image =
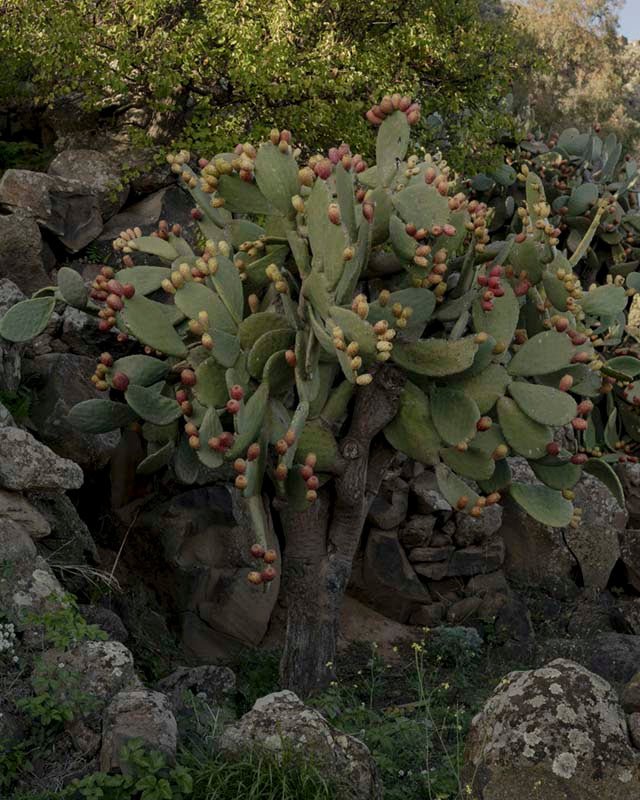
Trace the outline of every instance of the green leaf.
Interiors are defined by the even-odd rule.
[[[440,437],[449,444],[454,445],[472,439],[476,434],[476,423],[480,417],[480,413],[474,400],[463,392],[457,389],[433,387],[431,393],[431,414],[434,425]]]
[[[572,357],[576,351],[568,335],[551,330],[540,333],[527,340],[514,356],[507,366],[508,371],[511,375],[522,376],[529,376],[542,375],[556,371],[570,364]]]
[[[441,445],[440,438],[432,422],[429,401],[424,392],[408,380],[401,393],[398,411],[395,417],[384,429],[384,434],[391,446],[408,456],[423,464],[432,465],[438,462],[438,451]]]
[[[472,365],[478,347],[472,336],[463,339],[452,341],[444,339],[432,339],[422,340],[412,343],[403,343],[399,342],[395,344],[392,353],[393,360],[401,367],[416,374],[439,377],[456,374],[463,371]]]
[[[566,392],[562,392],[553,388],[534,384],[522,381],[511,382],[508,388],[510,394],[524,413],[532,419],[544,425],[559,427],[571,421],[576,415],[577,406],[575,400]]]
[[[208,445],[208,442],[211,438],[219,436],[223,431],[218,414],[213,406],[210,406],[206,412],[199,428],[199,433],[201,446],[196,452],[200,462],[211,469],[215,469],[221,466],[224,459],[222,453],[211,449]]]
[[[545,525],[552,527],[564,527],[570,522],[573,514],[573,507],[571,503],[563,498],[562,494],[545,486],[535,485],[513,482],[510,486],[510,495],[525,511],[532,518]]]
[[[150,388],[132,384],[128,388],[125,394],[125,399],[133,411],[141,418],[157,425],[167,425],[182,415],[180,405],[174,400],[159,394]]]
[[[45,330],[55,307],[55,297],[43,297],[35,299],[22,301],[12,306],[3,316],[0,320],[0,335],[8,341],[21,342],[30,340],[37,336]]]
[[[169,440],[162,445],[154,449],[150,449],[147,456],[138,465],[136,469],[136,474],[145,475],[153,474],[169,464],[175,451],[175,444],[173,440]]]
[[[472,315],[475,331],[480,332],[485,332],[494,339],[496,343],[501,343],[508,347],[512,341],[518,322],[520,311],[520,305],[509,283],[503,283],[504,295],[493,300],[493,309],[487,312],[482,309],[479,297],[473,302]]]
[[[376,143],[376,162],[379,181],[387,187],[398,169],[398,162],[403,161],[406,155],[410,137],[410,127],[405,114],[398,110],[387,117],[379,128]]]
[[[264,368],[271,355],[276,352],[289,349],[293,346],[295,339],[295,333],[290,329],[278,329],[269,331],[258,338],[251,349],[249,353],[247,364],[249,372],[254,378],[258,379],[262,378]]]
[[[157,383],[165,378],[169,372],[169,365],[165,362],[157,358],[153,358],[145,355],[137,354],[117,359],[113,364],[110,374],[112,375],[118,372],[123,372],[129,379],[130,383],[145,386],[149,386]]]
[[[469,485],[459,478],[444,464],[438,464],[435,469],[437,483],[440,491],[449,504],[455,509],[461,497],[466,496],[468,501],[462,513],[468,513],[478,500],[479,496]]]
[[[121,315],[129,332],[143,343],[165,354],[178,357],[184,357],[187,353],[186,347],[175,330],[165,310],[162,305],[146,298],[142,295],[136,294],[133,298],[127,299]]]
[[[509,445],[519,454],[529,459],[541,458],[546,455],[546,446],[552,439],[551,430],[528,417],[519,407],[513,399],[503,397],[498,400],[497,407],[498,419],[505,438]]]
[[[122,283],[131,283],[135,288],[136,292],[145,295],[152,293],[160,288],[163,280],[170,278],[171,272],[171,268],[143,265],[119,270],[116,277]]]
[[[293,214],[293,210],[291,203],[292,197],[298,193],[299,187],[297,162],[289,152],[283,153],[273,143],[269,142],[261,145],[258,150],[255,163],[255,176],[257,185],[270,204],[287,217]]]
[[[83,279],[80,274],[73,269],[66,267],[62,267],[58,269],[57,278],[58,288],[64,301],[73,307],[82,309],[86,307],[88,298],[88,293]]]
[[[77,429],[87,433],[99,434],[109,432],[124,427],[137,419],[136,413],[126,404],[104,399],[90,399],[77,404],[70,411],[67,417],[70,424]]]
[[[606,462],[597,458],[591,458],[584,464],[583,468],[585,472],[595,477],[605,485],[613,495],[621,508],[625,509],[625,500],[623,488],[617,474],[611,466]]]
[[[196,369],[196,377],[197,381],[193,389],[194,395],[203,406],[210,407],[215,407],[220,408],[224,406],[229,398],[225,377],[225,370],[224,366],[220,365],[215,358],[210,357],[199,365]]]

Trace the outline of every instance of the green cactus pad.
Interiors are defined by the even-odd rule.
[[[146,441],[156,443],[163,443],[171,440],[175,440],[179,430],[179,428],[177,420],[167,425],[159,426],[149,422],[145,422],[142,427],[142,435]]]
[[[551,330],[537,334],[525,342],[511,360],[507,368],[510,374],[516,376],[534,376],[547,374],[561,369],[569,365],[576,349],[567,335]]]
[[[438,452],[442,443],[431,418],[429,400],[423,391],[413,383],[407,381],[401,393],[399,407],[397,414],[384,430],[384,435],[391,446],[408,456],[426,465],[435,465],[438,461]]]
[[[266,268],[273,263],[280,267],[283,266],[290,252],[288,245],[278,245],[276,246],[267,248],[267,253],[261,258],[247,262],[246,269],[247,279],[245,285],[248,290],[260,289],[268,285],[270,281],[266,274]]]
[[[615,498],[619,506],[623,509],[625,508],[625,500],[623,488],[617,474],[609,464],[601,459],[595,458],[591,458],[584,464],[583,468],[585,472],[595,477],[604,484]]]
[[[569,394],[550,387],[538,385],[522,381],[515,381],[510,384],[508,388],[509,393],[524,413],[532,419],[544,425],[559,427],[571,421],[576,415],[576,402]]]
[[[460,452],[454,447],[440,450],[440,455],[444,463],[457,474],[466,477],[476,480],[487,480],[491,478],[494,472],[496,463],[492,458],[477,450],[469,449],[464,452]]]
[[[339,370],[339,365],[332,361],[320,361],[318,365],[319,375],[319,391],[314,401],[310,404],[309,415],[310,418],[318,417],[325,406],[330,395],[333,391],[333,385]]]
[[[225,225],[230,237],[230,242],[234,249],[238,249],[240,245],[247,241],[255,241],[265,235],[265,229],[259,225],[247,219],[232,219]]]
[[[372,241],[372,228],[364,219],[358,227],[354,258],[343,263],[343,270],[335,292],[337,304],[348,303],[352,298],[359,280],[368,263]]]
[[[567,212],[568,216],[580,216],[586,212],[597,203],[599,195],[598,185],[593,183],[583,183],[574,188],[568,201],[567,206]]]
[[[221,365],[229,368],[235,365],[240,352],[240,346],[237,336],[214,328],[211,332],[214,342],[213,348],[211,352],[214,357]]]
[[[174,328],[164,306],[137,294],[133,298],[127,299],[121,315],[129,332],[144,344],[170,356],[183,357],[187,354],[187,348]],[[168,306],[169,311],[173,310],[172,306]]]
[[[481,452],[486,456],[491,456],[499,445],[507,444],[500,425],[494,423],[489,430],[478,432],[474,439],[470,442],[470,449]]]
[[[225,460],[232,460],[238,457],[244,457],[250,444],[257,440],[264,421],[269,402],[269,387],[267,383],[261,383],[257,390],[249,399],[245,405],[243,415],[242,429],[238,431],[233,447],[225,455]]]
[[[465,482],[459,478],[444,464],[438,464],[435,469],[436,477],[438,486],[441,493],[449,504],[456,509],[459,499],[464,496],[468,498],[468,502],[462,512],[467,514],[477,502],[479,495]]]
[[[512,477],[508,459],[504,458],[495,462],[495,467],[492,477],[486,480],[478,480],[478,484],[482,491],[487,494],[500,491],[506,488],[511,482]]]
[[[198,314],[204,310],[209,316],[210,325],[213,329],[220,330],[232,335],[237,333],[237,324],[218,295],[205,285],[190,281],[177,290],[174,296],[176,306],[190,319],[198,320]]]
[[[117,274],[117,279],[122,283],[131,283],[135,288],[136,292],[143,295],[147,295],[159,289],[163,280],[169,279],[171,272],[171,268],[143,265],[119,270]]]
[[[328,218],[328,210],[331,199],[325,180],[317,179],[310,195],[306,202],[306,211],[309,239],[313,256],[312,265],[313,269],[324,273],[329,291],[333,290],[337,285],[341,277],[344,265],[343,252],[349,243],[345,234],[345,230],[341,224],[333,224]]]
[[[269,142],[261,145],[258,150],[255,163],[255,176],[258,187],[269,203],[283,215],[290,216],[293,212],[291,198],[298,193],[299,188],[298,177],[298,165],[291,153],[282,153],[277,146]]]
[[[219,179],[217,192],[225,201],[224,208],[231,212],[245,214],[268,215],[280,213],[267,199],[256,184],[249,183],[236,176],[228,175],[222,175]]]
[[[590,369],[585,364],[575,364],[545,375],[540,375],[537,379],[545,385],[557,388],[561,379],[565,375],[569,375],[573,377],[574,381],[571,391],[578,396],[593,397],[599,395],[601,384],[601,379],[599,373]]]
[[[552,527],[565,527],[571,520],[573,513],[573,505],[563,497],[561,493],[544,486],[513,482],[510,486],[509,491],[512,498],[532,518],[545,525]]]
[[[606,374],[618,374],[629,380],[637,377],[640,373],[640,359],[630,356],[620,356],[607,360],[605,367]]]
[[[88,294],[84,281],[80,274],[73,269],[66,267],[62,267],[58,270],[57,277],[58,288],[63,300],[68,304],[76,308],[85,308],[87,304]]]
[[[466,395],[463,391],[450,388],[433,387],[430,396],[430,406],[432,421],[440,437],[448,444],[454,445],[466,440],[471,440],[476,434],[476,423],[480,417],[480,413],[474,400]]]
[[[403,307],[408,306],[413,309],[413,315],[409,318],[407,327],[403,331],[403,336],[420,335],[423,331],[426,324],[432,316],[436,303],[436,298],[432,291],[426,288],[408,288],[391,293],[385,306],[381,306],[378,301],[370,303],[368,320],[372,325],[381,320],[386,320],[390,325],[394,325],[396,321],[391,309],[395,303],[400,303]]]
[[[544,218],[539,215],[535,210],[535,206],[546,199],[544,188],[540,178],[531,171],[526,179],[525,189],[527,206],[527,210],[531,219],[531,222],[534,227],[537,221]]]
[[[326,277],[323,273],[313,270],[304,280],[302,286],[302,293],[304,297],[308,299],[316,315],[324,319],[329,315],[329,309],[332,304]]]
[[[268,312],[258,312],[247,317],[243,320],[238,329],[238,334],[241,347],[245,350],[250,350],[257,340],[266,333],[276,330],[290,330],[290,327],[284,317],[280,313]]]
[[[480,299],[476,299],[472,308],[472,315],[475,331],[480,332],[485,332],[497,342],[508,346],[511,342],[518,323],[520,311],[520,305],[510,285],[503,282],[504,296],[494,298],[492,310],[487,312],[482,309]]]
[[[287,231],[287,238],[291,252],[301,277],[305,278],[309,275],[311,268],[311,258],[307,241],[296,231]]]
[[[478,374],[460,381],[454,380],[453,385],[459,388],[475,401],[481,414],[486,414],[491,410],[497,401],[504,393],[511,380],[506,370],[500,364],[489,364],[487,368]]]
[[[434,225],[443,226],[449,222],[450,212],[447,197],[442,196],[434,186],[422,182],[410,186],[392,196],[392,201],[396,210],[405,223],[412,223],[418,228],[432,229]]]
[[[200,448],[196,451],[199,461],[211,469],[215,469],[221,466],[224,460],[222,454],[210,448],[207,443],[213,437],[219,436],[223,431],[218,414],[215,408],[212,406],[207,409],[199,428],[199,433],[201,444]]]
[[[149,475],[159,471],[170,463],[175,451],[175,442],[170,440],[161,445],[150,445],[147,456],[138,465],[135,472],[140,475]]]
[[[337,442],[333,434],[321,422],[307,422],[301,432],[297,442],[297,448],[295,454],[295,461],[302,464],[309,453],[316,453],[317,459],[315,470],[319,472],[331,470],[335,465],[339,455]]]
[[[478,345],[478,349],[474,358],[473,364],[461,373],[456,375],[454,380],[465,380],[480,374],[488,368],[494,360],[498,360],[493,352],[496,346],[496,342],[491,336],[487,340]]]
[[[413,237],[406,233],[405,224],[396,214],[392,214],[389,223],[389,230],[391,243],[395,253],[402,260],[409,262],[413,260],[417,246],[416,240]]]
[[[534,421],[523,412],[514,400],[503,396],[497,403],[498,420],[507,443],[519,454],[529,459],[541,458],[546,455],[546,445],[552,441],[552,434],[549,428]]]
[[[98,434],[105,433],[121,428],[136,420],[138,416],[128,405],[104,399],[91,399],[79,403],[72,408],[66,418],[73,427],[86,433]]]
[[[27,341],[37,336],[45,330],[55,307],[55,297],[42,297],[34,299],[22,301],[12,306],[3,316],[0,320],[0,336],[9,341],[18,342]]]
[[[165,362],[158,359],[143,355],[136,354],[118,359],[114,362],[109,375],[112,376],[117,372],[123,372],[129,379],[130,383],[145,386],[150,386],[157,383],[165,378],[169,372],[169,365]]]
[[[567,300],[569,297],[569,293],[565,287],[563,281],[559,279],[553,274],[546,272],[543,276],[543,286],[548,299],[558,311],[567,311]]]
[[[295,381],[294,369],[288,365],[285,355],[285,351],[281,350],[272,354],[265,364],[262,376],[262,380],[269,384],[269,391],[272,396],[280,396],[286,393],[293,385]]]
[[[355,189],[354,184],[354,180],[352,172],[346,170],[340,162],[335,169],[334,175],[336,187],[336,191],[342,220],[345,226],[351,241],[355,242],[357,238],[358,230],[355,207],[354,196]]]
[[[640,417],[631,407],[621,404],[618,409],[620,415],[620,419],[624,428],[625,433],[629,435],[635,442],[640,442]]]
[[[582,309],[587,315],[609,320],[613,318],[625,309],[628,301],[624,287],[612,285],[603,285],[585,292],[579,302]]]
[[[536,477],[543,483],[550,488],[555,490],[572,489],[580,478],[582,473],[581,467],[568,462],[563,464],[551,465],[539,463],[535,461],[529,461],[530,465]]]
[[[210,357],[201,363],[196,369],[196,375],[197,381],[192,391],[194,395],[203,406],[220,408],[224,406],[229,397],[225,380],[225,370],[224,366],[220,365],[215,358]]]
[[[521,243],[515,243],[510,252],[509,257],[510,262],[517,275],[524,270],[527,274],[528,280],[533,284],[539,283],[542,278],[544,269],[544,265],[542,261],[542,246],[531,239],[528,239]]]
[[[201,463],[198,458],[195,451],[188,445],[188,437],[184,434],[178,439],[178,444],[174,453],[172,465],[177,479],[184,484],[193,484],[196,480],[201,467]]]
[[[438,377],[443,377],[461,372],[471,366],[478,348],[472,336],[454,341],[439,339],[420,340],[414,343],[395,343],[392,353],[392,358],[400,367],[417,374]]]
[[[320,345],[324,351],[334,357],[338,355],[333,344],[333,340],[323,325],[318,320],[310,305],[307,310],[309,321],[313,332]]]
[[[148,236],[143,236],[128,242],[131,249],[161,258],[163,260],[173,263],[180,254],[172,244],[158,237]]]
[[[289,349],[293,346],[295,339],[295,333],[290,329],[277,329],[266,332],[256,340],[249,353],[247,364],[248,369],[251,376],[257,379],[261,378],[266,364],[271,355],[276,352]]]
[[[375,358],[377,352],[376,348],[377,338],[370,323],[360,318],[357,314],[350,310],[336,306],[329,308],[329,316],[333,323],[341,328],[346,338],[350,342],[357,342],[359,346],[359,354],[366,360]]]
[[[379,128],[376,143],[376,162],[378,178],[382,185],[388,186],[398,169],[398,162],[402,162],[406,155],[410,137],[410,127],[405,114],[400,111],[395,111],[387,117]]]
[[[394,209],[390,195],[386,189],[380,186],[373,190],[368,198],[374,204],[374,217],[371,226],[371,236],[372,246],[374,246],[386,243],[389,235],[389,221]]]
[[[152,388],[131,384],[125,394],[125,399],[132,410],[141,418],[157,425],[167,425],[182,416],[180,406],[175,400],[159,394]]]
[[[319,413],[324,422],[332,424],[340,422],[347,413],[349,403],[355,390],[355,385],[346,380],[338,385],[335,389],[331,389],[329,398]]]
[[[229,259],[222,256],[216,256],[217,266],[215,274],[210,275],[208,279],[215,289],[219,297],[237,325],[242,321],[244,305],[244,298],[242,282],[238,270]]]

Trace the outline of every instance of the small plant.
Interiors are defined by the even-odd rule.
[[[89,713],[96,703],[95,698],[84,688],[85,682],[81,674],[68,669],[63,662],[57,663],[44,662],[41,658],[35,665],[31,680],[35,694],[31,697],[19,699],[16,706],[36,721],[45,726],[57,726],[74,719],[81,714]]]
[[[103,641],[108,638],[107,634],[97,625],[87,623],[77,607],[77,603],[72,595],[67,594],[62,599],[56,598],[58,602],[52,610],[36,614],[31,612],[25,616],[24,623],[42,632],[43,642],[60,650],[68,650],[83,641]]]

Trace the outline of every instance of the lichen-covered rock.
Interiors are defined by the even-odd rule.
[[[401,543],[405,548],[424,547],[428,546],[433,535],[435,526],[437,519],[435,515],[412,515],[400,526],[398,536]]]
[[[426,470],[413,480],[410,485],[411,493],[414,495],[417,509],[421,514],[430,514],[436,512],[450,513],[452,509],[450,505],[445,499],[438,489],[435,473],[430,470]]]
[[[51,532],[51,527],[46,519],[21,494],[0,489],[0,519],[4,525],[14,524],[27,534],[33,539],[38,539],[48,536]]]
[[[626,529],[620,533],[619,538],[621,560],[624,566],[628,583],[637,591],[640,591],[640,529]]]
[[[33,217],[26,211],[18,209],[10,214],[0,214],[0,277],[14,282],[20,290],[29,295],[51,283],[46,271],[43,256],[43,243],[39,228]],[[7,310],[0,305],[0,317]]]
[[[384,495],[376,495],[369,510],[367,520],[370,524],[380,529],[389,530],[396,528],[405,520],[408,508],[408,490],[394,490],[387,499]]]
[[[104,220],[108,219],[118,212],[126,202],[129,192],[129,186],[122,181],[122,169],[105,154],[96,150],[78,148],[62,151],[49,165],[48,174],[54,176],[78,181],[97,197],[99,209]]]
[[[83,484],[83,470],[72,461],[60,457],[26,431],[11,427],[0,428],[0,487],[16,491],[28,490],[32,489],[57,490],[77,489]]]
[[[629,521],[630,527],[640,528],[640,463],[635,463],[623,462],[615,465],[616,471],[621,482],[624,493],[625,503],[629,516]]]
[[[16,392],[20,386],[22,375],[22,364],[21,359],[24,348],[23,344],[10,342],[0,337],[0,391],[11,394]],[[20,288],[11,280],[4,276],[11,274],[10,270],[3,269],[1,248],[5,245],[2,238],[2,223],[6,218],[0,215],[0,320],[12,306],[26,298]],[[3,406],[0,410],[0,427],[14,424],[11,415]]]
[[[119,615],[110,609],[96,605],[91,605],[79,604],[78,609],[88,624],[96,625],[108,634],[110,640],[125,643],[129,636],[128,630]]]
[[[621,694],[621,702],[622,706],[627,713],[631,713],[640,712],[640,671],[633,676],[629,682],[625,685]]]
[[[221,706],[236,689],[236,677],[232,670],[225,666],[207,665],[193,667],[180,667],[157,683],[157,690],[167,695],[173,712],[176,716],[185,709],[187,703],[186,696],[190,694],[200,697],[209,707],[213,708]]]
[[[483,544],[501,529],[503,509],[501,505],[496,504],[486,507],[480,517],[475,518],[468,514],[456,512],[455,517],[455,526],[454,541],[457,546],[462,548],[472,545]]]
[[[564,800],[568,798],[600,798],[604,800],[618,800],[640,796],[640,756],[630,747],[626,721],[614,691],[607,682],[572,661],[558,659],[539,669],[511,673],[504,679],[472,722],[465,755],[466,773],[482,800],[510,800],[514,797],[541,800]]]
[[[139,689],[131,691],[123,691],[114,696],[104,714],[102,730],[102,744],[100,754],[100,769],[105,772],[112,772],[120,769],[126,773],[126,764],[120,764],[120,754],[123,746],[131,739],[141,739],[149,749],[162,752],[171,763],[175,760],[178,734],[176,720],[170,708],[168,700],[164,694],[146,689]]]
[[[281,691],[266,696],[257,700],[252,709],[237,722],[224,731],[219,742],[222,750],[231,756],[247,750],[260,749],[278,755],[287,745],[311,761],[333,779],[349,787],[355,800],[376,800],[381,797],[381,787],[376,767],[367,747],[360,741],[333,728],[318,711],[308,708],[293,692]]]

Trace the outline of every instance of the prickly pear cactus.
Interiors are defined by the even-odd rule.
[[[186,151],[168,157],[171,167],[192,199],[201,245],[192,251],[179,228],[163,221],[151,237],[134,228],[122,232],[113,247],[122,258],[122,269],[103,268],[87,296],[74,273],[61,269],[57,288],[14,307],[1,321],[0,334],[22,341],[40,333],[56,303],[67,302],[95,316],[101,329],[138,342],[140,353],[116,360],[107,352],[101,356],[92,380],[108,396],[80,404],[71,412],[76,425],[96,433],[140,421],[148,452],[138,471],[148,474],[171,465],[180,480],[195,479],[200,465],[210,469],[232,465],[236,486],[249,500],[257,533],[251,583],[268,583],[275,575],[275,554],[267,549],[262,495],[265,476],[281,499],[302,510],[316,501],[320,487],[339,469],[338,442],[356,393],[364,391],[388,361],[407,376],[398,413],[383,433],[394,448],[435,467],[440,489],[454,507],[477,518],[506,492],[533,516],[551,526],[579,525],[580,509],[573,509],[571,488],[593,460],[588,455],[594,399],[611,388],[596,347],[624,311],[629,295],[621,280],[584,292],[572,262],[593,240],[589,225],[571,260],[559,247],[562,235],[541,178],[523,164],[524,192],[514,216],[515,227],[495,236],[496,206],[469,194],[467,182],[455,174],[440,155],[407,155],[419,108],[409,97],[387,96],[366,115],[378,129],[376,165],[368,165],[344,143],[303,163],[288,131],[273,130],[264,144],[239,144],[233,152],[194,162]],[[506,457],[511,454],[527,458],[541,484],[533,487],[512,481]],[[566,425],[575,432],[571,445],[557,443],[556,433]]]

